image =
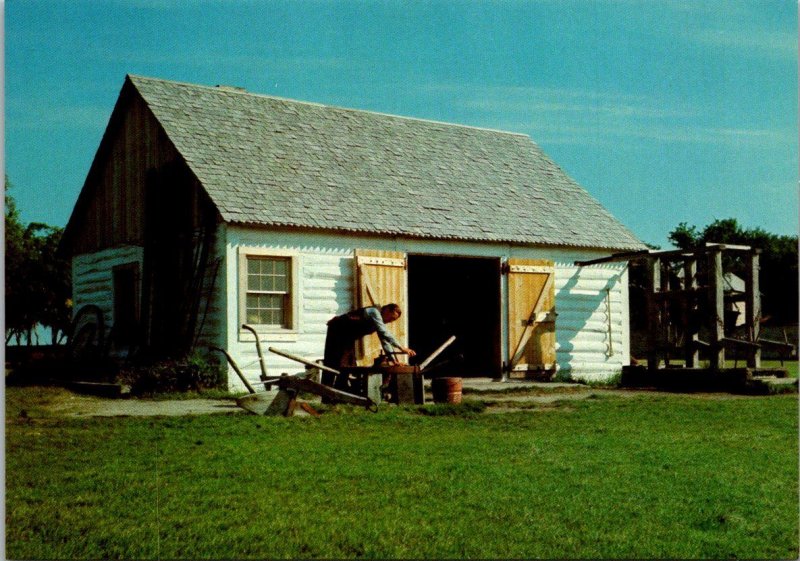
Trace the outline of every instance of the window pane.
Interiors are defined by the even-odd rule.
[[[247,286],[248,290],[260,290],[260,276],[256,273],[248,273],[247,278]],[[254,265],[254,269],[258,267],[258,265]],[[250,261],[247,267],[250,268]]]
[[[277,291],[288,292],[288,276],[284,275],[277,275],[272,277],[273,286],[271,290]]]
[[[273,274],[280,276],[286,276],[288,269],[287,264],[287,260],[282,259],[280,260],[275,260],[274,265]]]
[[[247,269],[248,275],[258,274],[260,265],[259,260],[251,258],[247,258]]]

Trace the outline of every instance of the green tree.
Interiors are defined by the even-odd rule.
[[[682,222],[669,234],[668,238],[674,246],[680,249],[686,249],[694,247],[698,245],[700,236],[695,226],[689,226],[686,222]]]
[[[669,240],[679,249],[691,249],[709,243],[722,243],[751,246],[762,250],[760,258],[760,290],[762,294],[762,316],[769,316],[773,323],[780,325],[798,323],[798,236],[793,236],[772,234],[760,228],[743,229],[735,218],[714,220],[700,231],[695,227],[682,222],[669,234]],[[745,264],[733,257],[729,257],[728,265],[733,272],[742,275]]]
[[[71,292],[69,264],[58,256],[56,251],[63,229],[39,223],[23,224],[15,201],[8,192],[13,187],[6,176],[5,181],[5,276],[6,336],[7,343],[14,337],[26,337],[29,344],[33,343],[33,333],[37,324],[51,328],[54,345],[68,329],[71,309]]]

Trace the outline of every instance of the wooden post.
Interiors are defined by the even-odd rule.
[[[654,371],[658,369],[660,357],[659,350],[659,346],[662,343],[660,335],[660,308],[656,298],[656,293],[660,291],[661,285],[661,260],[657,257],[648,258],[647,283],[647,308],[648,334],[647,338],[648,344],[647,357],[649,370]]]
[[[699,347],[697,343],[699,339],[699,331],[697,303],[697,296],[695,292],[698,286],[697,277],[697,261],[695,257],[688,257],[684,262],[684,289],[686,290],[687,296],[684,302],[685,315],[684,322],[684,341],[686,368],[697,368],[699,364]]]
[[[724,288],[722,262],[722,249],[711,248],[708,254],[708,294],[710,330],[711,335],[710,366],[713,370],[723,368],[725,364],[725,353],[723,341],[724,337]]]
[[[760,298],[759,271],[760,249],[754,249],[750,254],[750,261],[747,265],[746,269],[745,278],[746,302],[745,307],[745,319],[750,342],[758,342],[760,333],[761,305]],[[752,347],[748,356],[747,365],[751,368],[761,368],[761,351],[760,347]]]

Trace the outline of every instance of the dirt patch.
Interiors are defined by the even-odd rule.
[[[176,416],[223,413],[243,412],[233,400],[211,399],[162,400],[129,398],[123,399],[111,399],[77,394],[60,387],[6,387],[6,417],[26,416],[31,417],[102,417],[125,416]]]
[[[43,386],[39,387],[6,387],[6,418],[27,418],[68,417],[73,418],[135,416],[176,416],[237,413],[246,413],[231,399],[197,399],[159,400],[135,398],[113,399],[77,394],[64,388]],[[573,385],[561,388],[551,387],[544,391],[533,388],[531,392],[517,391],[508,392],[507,387],[485,388],[478,392],[465,394],[464,399],[484,402],[487,406],[484,412],[493,414],[525,411],[539,413],[550,411],[564,411],[570,409],[570,403],[591,399],[610,397],[619,398],[636,398],[675,394],[647,390],[599,389]],[[718,393],[691,393],[686,395],[693,398],[707,400],[753,399],[749,396]],[[427,401],[432,404],[432,395],[427,391]]]
[[[170,400],[166,401],[154,400],[131,399],[109,400],[98,399],[92,402],[80,404],[76,407],[69,407],[65,410],[68,415],[77,417],[84,416],[102,417],[123,416],[178,416],[223,413],[245,412],[234,403],[236,402],[225,400],[193,399],[185,400]]]

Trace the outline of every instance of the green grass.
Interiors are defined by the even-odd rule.
[[[787,370],[788,377],[798,378],[798,360],[785,360],[782,365],[779,360],[761,360],[761,368],[782,368]],[[746,361],[744,360],[735,361],[731,360],[726,360],[726,367],[733,368],[736,364],[739,367],[746,367]]]
[[[778,360],[761,360],[761,368],[782,368],[786,369],[789,377],[798,377],[798,360],[787,360],[782,363]],[[741,359],[737,361],[731,360],[726,360],[726,368],[732,368],[736,367],[743,368],[747,366],[746,361],[747,360]]]
[[[788,377],[798,378],[798,360],[787,360],[782,363],[778,360],[762,360],[761,365],[762,368],[782,368],[787,370]],[[741,359],[737,361],[731,360],[725,360],[725,368],[732,368],[737,367],[742,368],[746,367],[746,360]],[[708,368],[710,364],[708,360],[701,360],[699,364],[700,368]],[[673,359],[669,362],[673,365],[683,365],[684,361],[676,359]],[[646,360],[642,363],[646,364]]]
[[[767,368],[784,368],[788,371],[788,376],[794,378],[798,378],[798,360],[790,360],[784,361],[782,365],[781,362],[776,360],[775,361],[769,360],[771,361],[762,361],[762,367]]]
[[[28,405],[19,388],[9,388],[6,406],[6,546],[9,559],[86,558],[465,558],[796,558],[798,551],[798,409],[796,396],[750,397],[647,396],[580,401],[546,411],[489,415],[472,406],[443,408],[385,407],[376,415],[340,406],[317,419],[223,415],[171,418],[56,419]]]

